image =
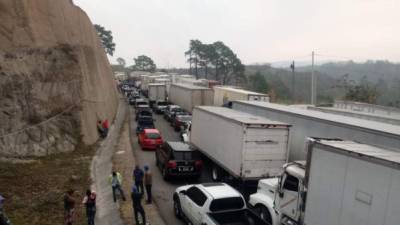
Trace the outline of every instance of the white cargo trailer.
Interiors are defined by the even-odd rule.
[[[261,217],[271,222],[272,225],[378,225],[398,225],[400,221],[400,153],[391,149],[385,149],[370,145],[361,144],[353,141],[335,140],[311,138],[308,142],[308,155],[306,163],[295,162],[285,165],[283,175],[278,178],[265,179],[259,182],[258,192],[250,196],[249,203],[260,213]]]
[[[395,225],[400,224],[400,153],[385,149],[369,145],[361,144],[349,141],[335,141],[323,140],[311,142],[308,158],[306,178],[309,177],[305,219],[305,224],[344,225],[368,224],[371,225]]]
[[[289,161],[302,160],[306,159],[305,144],[306,137],[336,138],[352,140],[362,143],[376,145],[384,148],[389,147],[400,151],[400,126],[357,118],[340,115],[336,115],[315,111],[277,104],[255,101],[235,101],[233,104],[233,109],[249,113],[270,119],[284,122],[292,125],[290,136],[291,137],[289,146],[290,154]]]
[[[167,96],[169,95],[169,91],[171,83],[172,83],[171,78],[158,78],[153,81],[156,83],[161,83],[166,85],[166,90]]]
[[[181,84],[175,83],[177,84],[171,84],[169,92],[168,100],[172,103],[178,105],[187,111],[191,112],[195,106],[210,105],[214,104],[213,103],[213,93],[212,89],[204,87],[197,86],[186,84]]]
[[[228,86],[215,86],[213,87],[214,91],[214,105],[217,106],[221,106],[231,104],[232,101],[244,100],[257,101],[269,102],[269,96],[265,94],[250,91],[239,88]]]
[[[148,86],[149,91],[148,94],[149,101],[166,100],[166,85],[162,83],[152,83],[148,84]]]
[[[256,180],[265,177],[278,176],[280,173],[282,165],[287,162],[288,150],[289,125],[281,122],[273,121],[246,113],[222,107],[206,106],[194,107],[190,136],[190,142],[196,147],[208,158],[214,163],[212,170],[212,176],[214,180],[220,180],[222,176],[230,175],[241,180]]]

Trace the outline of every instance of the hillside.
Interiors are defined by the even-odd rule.
[[[400,107],[400,64],[391,63],[387,61],[368,61],[364,63],[347,62],[327,63],[315,66],[315,71],[318,81],[318,103],[328,103],[336,99],[343,98],[346,92],[344,83],[353,84],[367,83],[370,87],[377,90],[378,96],[376,104],[386,105]],[[246,73],[251,76],[258,71],[264,75],[272,88],[276,91],[278,98],[285,101],[290,95],[292,77],[290,69],[274,68],[268,65],[250,65],[246,67]],[[310,88],[311,66],[305,66],[296,68],[295,79],[295,87],[296,101],[300,103],[307,103],[310,98]]]
[[[116,90],[110,66],[104,50],[99,41],[92,24],[87,15],[70,0],[49,1],[45,0],[1,0],[0,5],[0,142],[0,156],[12,157],[41,156],[59,152],[66,152],[74,150],[76,145],[81,141],[86,144],[93,144],[97,139],[96,120],[106,118],[111,121],[114,117],[118,106]]]

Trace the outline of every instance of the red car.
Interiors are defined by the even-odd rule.
[[[154,151],[157,147],[158,146],[162,145],[163,141],[163,140],[160,133],[157,129],[144,129],[143,131],[139,133],[138,140],[139,143],[142,149],[154,149]]]

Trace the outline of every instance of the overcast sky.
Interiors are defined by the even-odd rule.
[[[141,54],[151,56],[159,67],[186,67],[184,53],[188,49],[189,39],[198,39],[205,43],[210,43],[221,40],[234,51],[245,64],[293,60],[311,60],[309,56],[312,50],[323,56],[317,56],[315,60],[340,60],[353,59],[357,61],[369,59],[387,59],[393,61],[400,61],[400,0],[73,0],[76,4],[86,11],[93,23],[100,24],[113,31],[116,48],[115,56],[124,58],[129,64],[133,64],[133,58]]]

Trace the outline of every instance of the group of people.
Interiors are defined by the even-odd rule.
[[[99,134],[101,138],[103,138],[107,137],[109,129],[109,123],[107,119],[103,120],[102,122],[102,120],[98,120],[97,123],[97,129]]]
[[[0,225],[12,225],[11,221],[8,218],[5,213],[4,208],[4,203],[5,199],[1,194],[0,196]]]
[[[94,225],[95,223],[96,205],[96,192],[89,189],[87,189],[84,197],[82,203],[86,210],[86,214],[87,220],[88,225]],[[72,225],[74,221],[75,209],[75,200],[74,195],[75,191],[71,189],[65,193],[64,198],[64,220],[66,225]]]
[[[133,176],[134,184],[131,190],[131,197],[132,201],[135,220],[136,224],[140,224],[139,221],[139,214],[142,219],[142,224],[146,224],[146,218],[144,209],[141,202],[146,189],[147,198],[146,203],[151,205],[152,201],[152,174],[148,166],[146,164],[143,171],[139,166],[135,166],[135,168],[133,171]],[[109,178],[109,182],[112,188],[113,198],[114,202],[118,201],[117,200],[117,193],[119,193],[123,201],[126,201],[125,195],[122,186],[122,177],[119,172],[113,171]]]

